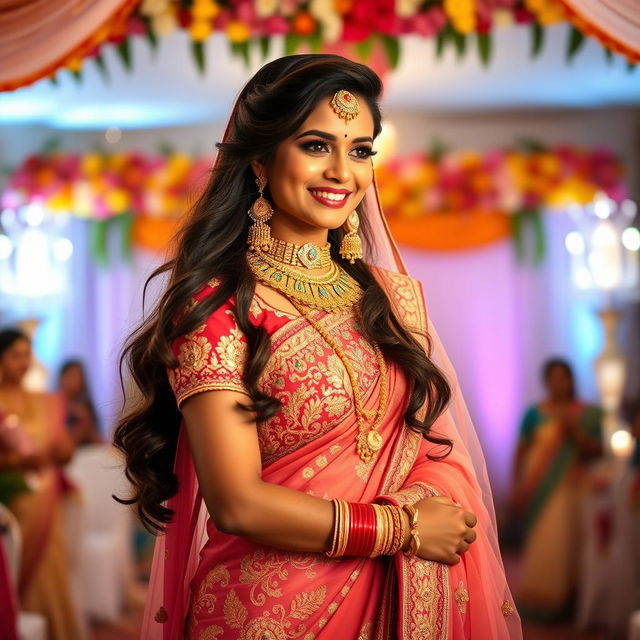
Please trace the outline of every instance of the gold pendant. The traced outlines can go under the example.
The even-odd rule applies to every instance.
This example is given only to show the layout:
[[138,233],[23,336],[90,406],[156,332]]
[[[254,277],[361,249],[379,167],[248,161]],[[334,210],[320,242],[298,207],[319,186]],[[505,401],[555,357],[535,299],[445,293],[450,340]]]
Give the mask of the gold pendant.
[[369,463],[376,459],[383,442],[382,436],[375,430],[373,429],[367,432],[363,432],[358,435],[357,444],[357,451],[360,458],[364,463]]

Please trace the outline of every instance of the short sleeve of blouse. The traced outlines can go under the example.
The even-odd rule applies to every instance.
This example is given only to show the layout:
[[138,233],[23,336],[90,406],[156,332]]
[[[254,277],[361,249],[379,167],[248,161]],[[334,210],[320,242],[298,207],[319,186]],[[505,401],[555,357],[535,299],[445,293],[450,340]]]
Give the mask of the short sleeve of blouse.
[[[218,308],[209,315],[205,322],[189,334],[179,337],[172,342],[171,347],[179,365],[167,371],[170,384],[174,392],[179,407],[188,398],[197,393],[212,390],[229,390],[238,391],[249,395],[243,380],[243,374],[246,355],[246,337],[238,326],[231,301],[227,300]],[[217,284],[213,280],[195,297],[196,305],[213,292]]]

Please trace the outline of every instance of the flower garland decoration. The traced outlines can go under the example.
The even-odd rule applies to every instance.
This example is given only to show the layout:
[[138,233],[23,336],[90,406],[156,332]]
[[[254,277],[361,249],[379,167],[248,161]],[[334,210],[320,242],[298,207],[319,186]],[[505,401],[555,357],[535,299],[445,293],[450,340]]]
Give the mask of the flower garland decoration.
[[[574,204],[587,204],[600,191],[619,203],[627,196],[622,164],[615,154],[605,148],[587,149],[563,145],[548,148],[529,142],[519,147],[478,152],[473,150],[447,151],[439,149],[396,157],[375,168],[381,203],[396,238],[400,243],[425,249],[458,250],[481,246],[511,236],[519,257],[525,254],[525,230],[531,226],[534,231],[534,261],[540,261],[545,254],[541,211]],[[117,226],[121,229],[125,251],[133,245],[152,250],[165,250],[177,228],[178,223],[203,188],[211,165],[211,158],[195,158],[172,150],[163,155],[149,156],[136,152],[67,154],[59,152],[30,156],[11,173],[0,201],[2,208],[17,210],[26,205],[38,203],[56,215],[68,214],[89,220],[93,224],[94,253],[104,263],[107,255],[106,237],[110,227]]]
[[[284,36],[284,54],[308,51],[336,52],[372,64],[380,73],[397,66],[400,58],[401,36],[409,34],[436,38],[436,54],[439,58],[450,47],[461,57],[474,43],[482,63],[489,64],[492,53],[492,31],[498,27],[511,24],[529,25],[531,29],[531,54],[539,55],[543,48],[545,28],[560,21],[569,21],[572,25],[567,50],[568,60],[576,55],[584,42],[584,34],[599,36],[577,19],[561,0],[140,0],[134,11],[111,29],[103,27],[100,38],[91,40],[92,45],[70,53],[67,59],[59,62],[58,70],[67,68],[80,81],[85,60],[94,60],[102,74],[109,75],[100,51],[103,45],[113,43],[125,67],[130,71],[133,66],[130,50],[131,37],[145,36],[152,47],[158,47],[161,39],[181,28],[188,33],[194,61],[201,73],[206,69],[206,42],[214,32],[224,33],[233,53],[242,58],[248,66],[254,49],[265,59],[274,36]],[[626,49],[613,41],[599,38],[609,57],[616,53],[626,57],[631,67],[639,60],[640,52]],[[39,79],[31,77],[0,90],[14,89]],[[378,50],[385,59],[385,64],[372,63]],[[50,76],[55,82],[55,73],[46,68],[40,77]]]
[[562,208],[572,204],[588,204],[600,191],[619,203],[627,196],[622,163],[610,150],[602,148],[588,149],[563,145],[547,148],[532,142],[525,142],[518,148],[492,150],[482,153],[473,150],[445,152],[439,149],[396,158],[376,169],[382,205],[396,239],[403,244],[420,248],[442,250],[460,250],[491,243],[511,235],[519,259],[524,259],[526,251],[525,233],[530,226],[534,232],[533,261],[540,262],[546,253],[541,211]]

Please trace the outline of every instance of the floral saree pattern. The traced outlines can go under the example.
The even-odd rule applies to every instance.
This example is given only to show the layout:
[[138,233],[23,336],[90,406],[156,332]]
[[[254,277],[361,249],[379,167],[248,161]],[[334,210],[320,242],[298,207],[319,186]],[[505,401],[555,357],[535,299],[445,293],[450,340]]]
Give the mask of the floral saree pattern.
[[[263,391],[281,400],[281,411],[257,426],[264,481],[283,485],[328,500],[334,497],[361,502],[411,503],[431,495],[447,495],[479,515],[478,539],[458,565],[452,566],[404,556],[369,558],[355,557],[329,558],[324,555],[283,551],[216,530],[210,518],[207,522],[208,538],[201,549],[195,574],[190,582],[188,609],[184,621],[169,621],[164,610],[155,616],[158,624],[172,623],[189,640],[328,640],[332,638],[367,640],[437,640],[468,638],[492,640],[521,637],[510,633],[502,606],[511,602],[499,561],[482,542],[482,527],[489,524],[476,507],[465,477],[450,466],[427,459],[431,444],[405,426],[404,413],[410,388],[398,365],[388,361],[388,408],[379,430],[384,442],[377,461],[366,465],[358,458],[355,442],[357,427],[349,378],[339,358],[306,319],[274,309],[256,294],[250,312],[250,320],[265,327],[271,337],[271,356],[258,384]],[[193,332],[174,341],[173,346],[179,365],[167,373],[179,405],[194,393],[215,389],[230,389],[246,393],[242,376],[247,343],[235,320],[232,297]],[[350,310],[331,313],[315,310],[315,318],[338,341],[353,363],[365,410],[376,410],[381,384],[375,354]],[[407,276],[377,269],[376,274],[395,306],[397,316],[422,340],[427,328],[420,284]],[[194,299],[196,304],[214,291],[219,282],[214,280]],[[490,566],[495,580],[482,580],[483,569]],[[435,424],[447,433],[446,414]],[[458,606],[462,585],[466,595],[465,607]],[[163,638],[184,637],[165,633]]]

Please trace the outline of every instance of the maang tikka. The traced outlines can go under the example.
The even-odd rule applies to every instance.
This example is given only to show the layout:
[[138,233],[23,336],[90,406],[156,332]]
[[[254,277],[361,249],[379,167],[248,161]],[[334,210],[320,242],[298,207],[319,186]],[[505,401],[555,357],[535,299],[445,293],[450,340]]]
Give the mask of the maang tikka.
[[261,250],[268,251],[272,243],[272,238],[270,234],[270,227],[265,223],[270,219],[274,212],[272,206],[263,196],[263,190],[267,183],[267,178],[260,174],[255,180],[259,190],[259,196],[253,203],[247,213],[254,222],[249,228],[248,243],[251,250]]
[[[349,216],[344,225],[345,234],[341,242],[339,252],[344,259],[348,260],[353,264],[356,259],[362,259],[362,247],[360,238],[357,232],[359,228],[359,218],[358,213],[354,210]],[[334,94],[331,100],[330,105],[339,118],[344,119],[346,124],[357,116],[360,112],[358,100],[351,92],[341,89]]]

